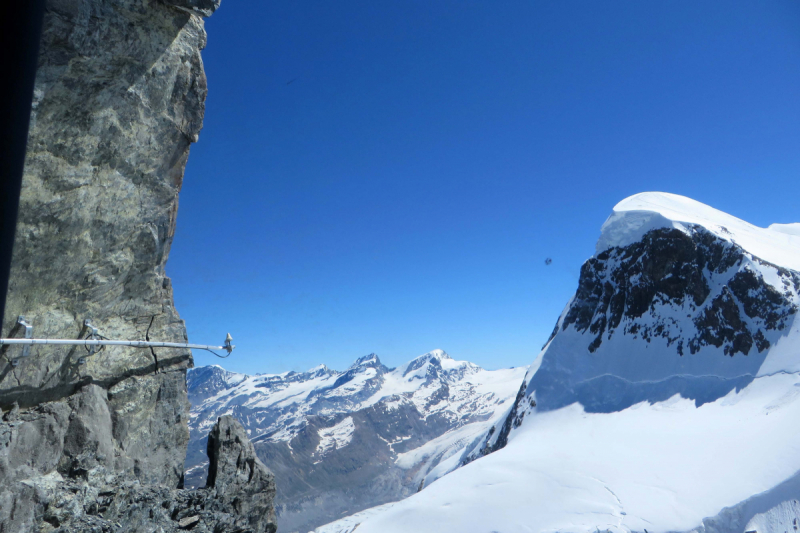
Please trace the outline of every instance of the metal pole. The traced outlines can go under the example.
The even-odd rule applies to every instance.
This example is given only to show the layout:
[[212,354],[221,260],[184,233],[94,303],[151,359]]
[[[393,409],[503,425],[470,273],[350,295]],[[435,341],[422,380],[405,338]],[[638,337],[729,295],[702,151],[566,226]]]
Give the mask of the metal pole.
[[[225,358],[230,355],[235,347],[232,343],[233,339],[229,332],[223,345],[206,345],[185,343],[150,341],[126,340],[113,340],[102,338],[97,329],[92,323],[91,319],[84,320],[84,332],[88,331],[89,335],[83,339],[33,339],[33,325],[23,316],[18,316],[17,325],[12,331],[12,335],[20,327],[24,328],[24,338],[0,338],[0,346],[22,345],[22,358],[28,357],[32,345],[51,345],[82,346],[87,347],[89,356],[96,354],[99,346],[122,346],[140,348],[172,348],[197,349],[209,351],[220,357]],[[227,356],[217,354],[213,350],[227,350]],[[12,366],[17,366],[19,359],[10,359]],[[78,361],[80,365],[85,363],[85,357],[81,357]]]
[[223,350],[232,351],[233,347],[231,345],[217,346],[183,343],[148,341],[108,340],[76,339],[25,339],[9,338],[7,339],[0,339],[0,345],[67,345],[90,346],[125,346],[141,348],[155,347],[168,348],[181,348],[211,350]]
[[[21,315],[18,319],[18,324],[23,325],[25,329],[26,338],[6,338],[0,339],[0,346],[21,345],[23,349],[22,356],[23,358],[29,355],[30,347],[34,345],[53,345],[82,346],[89,348],[89,357],[97,352],[97,346],[122,346],[140,348],[178,348],[207,350],[222,358],[229,356],[235,347],[232,343],[232,338],[229,333],[226,337],[225,342],[222,346],[218,346],[184,343],[149,341],[118,340],[98,339],[97,330],[87,318],[85,325],[91,333],[91,337],[84,339],[37,339],[31,338],[32,328]],[[228,355],[223,357],[212,350],[226,350]],[[16,367],[19,363],[19,358],[10,359],[11,365]],[[85,357],[80,357],[77,362],[83,365],[86,361]]]

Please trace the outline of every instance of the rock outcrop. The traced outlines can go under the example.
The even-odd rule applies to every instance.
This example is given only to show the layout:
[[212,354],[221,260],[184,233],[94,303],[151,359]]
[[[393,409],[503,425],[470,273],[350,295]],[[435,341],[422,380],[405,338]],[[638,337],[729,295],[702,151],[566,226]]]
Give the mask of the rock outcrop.
[[[216,446],[209,446],[209,460],[214,466],[215,481],[210,479],[206,488],[197,490],[173,489],[157,484],[144,484],[116,473],[103,465],[83,463],[83,469],[63,471],[57,468],[46,475],[32,476],[19,483],[14,491],[0,492],[0,532],[32,531],[65,533],[84,532],[143,533],[156,531],[175,533],[189,529],[198,533],[225,532],[254,533],[273,533],[277,530],[274,506],[275,485],[273,475],[258,459],[240,424],[230,417],[221,417],[211,434]],[[48,435],[63,435],[62,427],[53,416],[62,404],[54,403],[45,405],[19,418],[10,417],[4,427],[9,430],[0,436],[0,442],[12,450],[9,459],[31,458],[39,464],[54,457]],[[91,451],[105,438],[94,439],[87,433],[80,430],[73,434],[86,436],[87,450]],[[46,446],[42,454],[31,454],[27,446],[32,440]],[[80,399],[90,401],[96,390],[90,390]],[[31,433],[32,426],[43,431]]]
[[[219,0],[50,0],[47,4],[33,106],[19,216],[2,336],[18,336],[17,315],[33,325],[33,337],[78,339],[87,336],[86,319],[108,338],[186,342],[186,329],[175,308],[165,265],[174,233],[179,192],[191,143],[197,141],[202,124],[207,86],[200,53],[206,42],[203,17],[214,13]],[[0,532],[46,531],[55,527],[67,531],[168,531],[183,505],[210,505],[207,494],[174,492],[183,486],[184,461],[189,437],[186,371],[193,364],[189,350],[109,347],[92,354],[82,347],[34,346],[26,357],[20,347],[5,347],[0,353],[0,408],[5,413],[0,428]],[[136,522],[132,517],[158,500],[148,520]],[[234,517],[233,501],[221,499],[215,505],[228,505]]]
[[221,416],[209,435],[207,452],[209,460],[209,472],[205,491],[213,491],[217,496],[218,506],[222,509],[235,509],[242,518],[242,524],[236,524],[241,528],[249,527],[254,531],[276,531],[276,516],[273,504],[276,490],[273,475],[257,457],[254,448],[241,424],[231,416]]

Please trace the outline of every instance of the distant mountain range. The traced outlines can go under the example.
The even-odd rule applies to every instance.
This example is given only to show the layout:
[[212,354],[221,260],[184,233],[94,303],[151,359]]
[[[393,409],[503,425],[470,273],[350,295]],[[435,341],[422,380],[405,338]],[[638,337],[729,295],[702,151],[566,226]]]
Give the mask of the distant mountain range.
[[274,472],[278,489],[276,503],[280,532],[307,532],[317,526],[376,505],[396,501],[414,493],[460,464],[464,451],[479,445],[489,428],[503,420],[513,403],[527,368],[485,370],[469,362],[454,360],[442,350],[434,350],[394,369],[386,368],[375,353],[358,359],[345,371],[334,371],[322,365],[305,372],[250,376],[227,371],[217,365],[191,369],[188,376],[189,397],[192,405],[185,483],[188,488],[204,485],[208,462],[205,454],[207,434],[220,415],[231,414],[242,423],[261,460]]

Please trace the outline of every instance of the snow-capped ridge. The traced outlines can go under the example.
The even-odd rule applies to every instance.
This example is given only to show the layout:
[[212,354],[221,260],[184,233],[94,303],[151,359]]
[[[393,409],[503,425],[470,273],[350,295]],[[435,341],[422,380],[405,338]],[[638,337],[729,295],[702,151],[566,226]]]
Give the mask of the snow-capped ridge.
[[589,412],[615,413],[643,401],[658,403],[678,394],[701,405],[748,386],[755,378],[782,372],[800,372],[800,273],[785,266],[800,256],[800,240],[784,231],[759,228],[691,199],[665,193],[643,193],[621,201],[603,226],[595,255],[583,264],[577,290],[563,311],[552,334],[526,375],[524,389],[499,432],[489,435],[478,453],[471,451],[468,460],[502,447],[526,417],[578,402]]
[[800,271],[800,224],[774,224],[767,228],[761,228],[702,203],[683,196],[661,192],[645,192],[628,197],[617,204],[603,226],[596,247],[597,254],[614,247],[624,247],[639,241],[649,231],[661,228],[674,228],[688,234],[693,226],[700,226],[723,240],[735,243],[746,251],[763,260],[785,268]]
[[452,359],[451,356],[441,349],[435,349],[419,357],[424,357],[428,356],[432,357],[436,357],[440,359]]
[[780,371],[800,371],[800,358],[795,347],[800,335],[800,274],[790,267],[800,263],[800,238],[782,232],[757,227],[699,202],[668,193],[643,193],[620,201],[602,228],[596,254],[582,266],[578,289],[542,354],[541,367],[528,376],[527,395],[536,398],[539,410],[557,409],[577,400],[591,412],[613,412],[642,401],[662,401],[677,393],[702,403],[718,398],[734,388],[744,387],[757,376]]
[[239,385],[252,377],[248,375],[229,371],[218,365],[207,366],[190,369],[187,375],[187,382],[189,387],[194,387],[197,397],[207,398],[212,397],[221,391]]
[[370,354],[360,357],[350,366],[348,370],[366,366],[375,366],[382,365],[381,361],[376,353],[370,353]]
[[438,379],[442,377],[446,380],[461,380],[466,375],[484,370],[479,366],[467,361],[459,361],[455,360],[442,350],[437,349],[417,357],[395,370],[392,374],[397,374],[407,381]]

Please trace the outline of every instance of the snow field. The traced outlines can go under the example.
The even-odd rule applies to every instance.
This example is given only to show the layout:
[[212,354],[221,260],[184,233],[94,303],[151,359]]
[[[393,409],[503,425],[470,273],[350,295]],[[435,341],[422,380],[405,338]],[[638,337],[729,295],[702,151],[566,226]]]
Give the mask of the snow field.
[[347,417],[340,422],[329,428],[323,428],[318,430],[318,434],[321,439],[316,451],[317,455],[324,455],[329,451],[347,446],[350,442],[355,429],[354,423],[352,417]]
[[444,532],[592,532],[606,529],[617,532],[642,531],[687,531],[701,524],[702,520],[780,483],[800,468],[800,439],[795,438],[800,413],[800,375],[784,374],[756,379],[749,387],[697,408],[694,402],[677,397],[652,405],[643,403],[615,413],[588,414],[577,404],[529,418],[505,448],[442,477],[421,492],[363,520],[357,533]]

